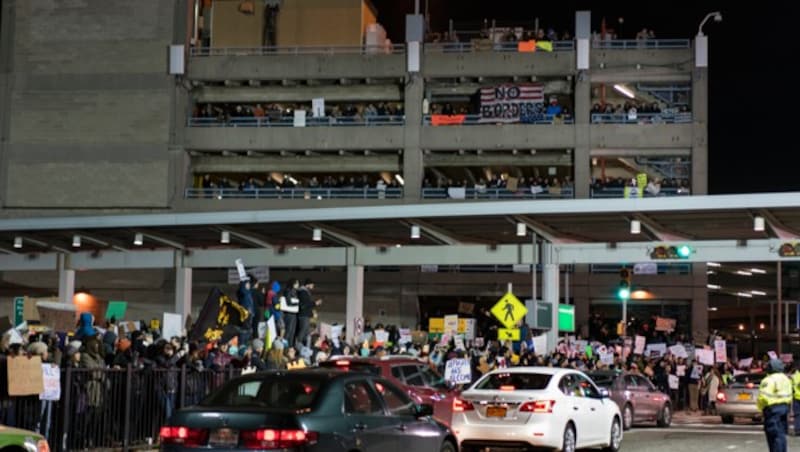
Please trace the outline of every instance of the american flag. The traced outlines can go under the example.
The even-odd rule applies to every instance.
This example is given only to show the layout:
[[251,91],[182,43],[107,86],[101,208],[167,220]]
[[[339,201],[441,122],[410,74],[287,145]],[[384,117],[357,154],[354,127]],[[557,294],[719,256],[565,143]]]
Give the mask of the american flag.
[[544,102],[544,89],[542,84],[502,84],[504,85],[490,86],[481,88],[481,104],[503,102],[525,102],[540,103]]

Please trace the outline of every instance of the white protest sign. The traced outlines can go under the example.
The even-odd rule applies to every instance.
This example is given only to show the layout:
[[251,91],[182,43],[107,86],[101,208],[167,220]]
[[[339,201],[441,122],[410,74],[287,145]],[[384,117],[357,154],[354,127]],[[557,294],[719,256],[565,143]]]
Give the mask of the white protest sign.
[[445,369],[445,380],[454,384],[466,384],[470,383],[472,379],[471,374],[471,367],[468,359],[452,359],[447,361]]
[[654,343],[652,344],[648,344],[645,351],[645,356],[648,357],[659,358],[665,355],[667,350],[667,347],[665,343]]
[[537,354],[545,354],[547,349],[547,336],[543,334],[538,336],[533,337],[533,342],[534,352]]
[[320,323],[320,337],[323,338],[331,339],[332,333],[332,326],[327,323],[324,322]]
[[726,345],[726,340],[715,340],[714,345],[716,358],[716,362],[723,363],[727,362]]
[[236,267],[239,277],[240,281],[245,281],[248,279],[246,271],[243,262],[244,261],[240,258],[235,260],[235,263]]
[[375,330],[374,333],[376,342],[383,344],[385,344],[389,339],[389,333],[385,330],[380,329],[382,330]]
[[736,376],[745,374],[746,372],[741,370],[735,369],[733,371],[733,376],[736,377]]
[[638,334],[635,338],[634,354],[638,354],[639,355],[643,354],[644,350],[645,350],[646,338],[643,336],[638,336]]
[[678,377],[682,377],[685,376],[686,372],[686,365],[678,365],[676,368],[676,374]]
[[344,325],[338,324],[337,325],[333,325],[332,324],[330,333],[331,335],[330,339],[332,340],[335,347],[338,347],[340,342],[340,338],[343,330]]
[[183,336],[182,331],[182,317],[180,314],[170,313],[163,313],[162,330],[162,337],[168,340],[173,337],[179,337]]
[[677,344],[672,346],[671,347],[670,345],[669,350],[671,354],[678,358],[686,358],[689,356],[688,355],[685,348],[682,344]]
[[314,118],[321,117],[325,117],[325,98],[312,98],[312,114]]
[[413,340],[410,328],[400,328],[399,330],[400,340],[399,338],[400,344],[406,344],[413,341]]
[[608,365],[612,365],[614,361],[614,354],[612,353],[599,353],[600,361],[602,363]]
[[460,334],[459,334],[454,337],[455,347],[456,350],[466,350],[466,348],[464,342],[464,335]]
[[48,363],[43,363],[42,367],[44,390],[39,396],[40,401],[41,400],[59,401],[61,395],[60,370],[58,366]]
[[259,322],[257,327],[258,335],[258,339],[263,339],[266,337],[267,331],[267,322],[265,321],[263,322]]
[[456,334],[458,331],[458,315],[445,315],[444,318],[444,333],[448,333],[452,335]]
[[742,369],[748,369],[750,368],[752,364],[753,358],[751,357],[752,358],[741,359],[739,362],[739,368]]
[[466,340],[470,340],[474,339],[476,334],[476,320],[470,318],[465,320],[465,328],[463,332]]
[[767,353],[770,359],[778,359],[776,352],[772,351],[768,351]]
[[677,390],[679,386],[679,380],[678,376],[669,374],[671,375],[668,375],[668,381],[669,389],[673,390]]
[[254,374],[256,371],[257,370],[255,366],[250,366],[243,368],[241,371],[241,375]]
[[693,379],[697,379],[701,378],[703,369],[703,366],[699,364],[693,366],[691,375],[689,376]]
[[714,365],[714,351],[705,349],[695,349],[695,355],[698,362],[705,365]]

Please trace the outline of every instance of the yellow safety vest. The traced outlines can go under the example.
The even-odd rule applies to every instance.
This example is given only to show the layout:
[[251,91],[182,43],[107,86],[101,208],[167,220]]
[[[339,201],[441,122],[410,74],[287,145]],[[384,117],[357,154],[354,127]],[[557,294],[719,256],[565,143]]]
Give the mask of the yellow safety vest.
[[773,373],[763,379],[760,386],[757,402],[757,408],[762,412],[766,407],[783,404],[791,404],[793,392],[792,381],[784,373]]
[[[800,401],[800,370],[796,370],[792,377],[792,382],[794,389],[794,399],[798,401]],[[800,416],[800,413],[796,414]]]

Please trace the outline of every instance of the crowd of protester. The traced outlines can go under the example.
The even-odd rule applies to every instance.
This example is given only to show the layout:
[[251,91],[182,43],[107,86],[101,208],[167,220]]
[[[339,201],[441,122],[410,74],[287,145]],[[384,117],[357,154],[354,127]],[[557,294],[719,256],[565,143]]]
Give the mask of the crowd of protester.
[[[197,118],[204,118],[216,120],[222,122],[230,122],[237,119],[252,118],[270,121],[284,121],[293,119],[295,110],[306,110],[309,117],[312,116],[313,109],[311,103],[292,102],[294,103],[214,103],[196,104],[193,108],[192,117]],[[404,116],[404,106],[402,102],[350,102],[346,103],[326,103],[324,112],[326,117],[332,120],[340,119],[345,120],[362,120],[370,118],[390,116],[400,117]]]
[[[645,195],[656,196],[670,193],[674,193],[680,195],[688,195],[691,191],[689,180],[684,178],[665,178],[661,179],[653,179],[649,180],[643,189]],[[620,177],[617,178],[607,177],[593,179],[591,187],[593,193],[617,193],[627,189],[635,193],[639,190],[636,178],[629,179]]]
[[308,188],[313,189],[321,188],[344,189],[375,189],[380,190],[390,188],[398,188],[399,184],[393,179],[388,181],[381,177],[363,174],[359,176],[349,175],[302,176],[285,174],[277,180],[269,175],[262,178],[251,176],[238,179],[226,176],[213,176],[209,174],[204,174],[200,182],[200,188],[211,191],[216,189],[235,190],[245,193],[263,189],[279,189],[283,190]]

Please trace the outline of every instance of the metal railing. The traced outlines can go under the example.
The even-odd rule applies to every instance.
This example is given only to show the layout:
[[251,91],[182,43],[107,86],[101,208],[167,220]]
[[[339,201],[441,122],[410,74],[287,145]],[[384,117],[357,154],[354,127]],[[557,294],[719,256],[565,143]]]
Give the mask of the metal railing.
[[224,47],[220,48],[210,47],[194,47],[190,49],[190,56],[195,57],[222,56],[267,56],[292,55],[368,55],[366,56],[401,54],[405,52],[405,44],[393,44],[389,46],[384,45],[368,46],[287,46],[247,47]]
[[[488,44],[468,42],[455,42],[451,43],[445,42],[441,43],[428,43],[424,44],[424,53],[466,53],[483,51],[506,52],[515,53],[519,51],[517,42],[486,43]],[[552,41],[553,51],[570,51],[574,50],[574,41]],[[542,50],[537,50],[537,52],[542,52]]]
[[[606,187],[598,188],[592,187],[590,194],[590,198],[626,198],[626,190],[624,187]],[[686,196],[690,195],[690,191],[687,189],[682,189],[671,187],[666,187],[664,188],[660,188],[657,193],[651,193],[645,189],[643,197],[648,198],[659,197],[682,196]],[[628,195],[627,197],[634,198],[638,197],[636,190],[634,189],[628,191]]]
[[526,187],[515,191],[511,191],[505,188],[463,188],[464,198],[460,198],[461,189],[456,189],[457,193],[447,188],[422,188],[422,199],[570,199],[574,197],[574,190],[570,187],[562,188],[557,192],[542,192],[536,193],[530,188]]
[[403,188],[387,187],[386,189],[368,188],[256,188],[240,190],[236,188],[186,188],[185,193],[185,198],[190,199],[306,199],[311,200],[334,199],[398,199],[403,197]]
[[[551,115],[541,115],[528,118],[523,118],[517,123],[524,124],[547,125],[552,124],[574,124],[574,118],[564,118]],[[480,114],[470,114],[465,116],[463,122],[455,124],[447,124],[450,125],[480,125],[495,124],[502,121],[492,118],[483,119]],[[423,125],[432,125],[432,115],[423,115]]]
[[[678,274],[682,275],[691,274],[692,270],[692,263],[657,263],[657,274]],[[618,274],[621,268],[619,264],[590,264],[590,273],[614,274]]]
[[12,397],[0,398],[0,421],[3,425],[37,431],[47,438],[52,451],[84,450],[123,450],[151,446],[158,442],[159,430],[169,413],[186,406],[197,404],[214,389],[242,372],[231,367],[224,370],[196,370],[185,367],[171,369],[78,369],[70,368],[61,370],[61,398],[56,401],[40,401],[38,396]]
[[[401,126],[405,124],[405,117],[397,115],[383,115],[381,116],[347,117],[307,117],[305,121],[305,127],[335,127],[378,126]],[[294,117],[283,117],[279,119],[273,119],[266,117],[232,117],[227,119],[215,118],[189,118],[187,127],[295,127]]]
[[687,124],[692,122],[692,113],[679,113],[675,114],[653,113],[639,113],[632,115],[625,113],[613,113],[609,114],[603,113],[591,113],[591,122],[595,124]]
[[657,39],[637,40],[633,39],[623,40],[617,39],[615,40],[598,40],[592,42],[592,47],[598,49],[687,49],[691,47],[691,39]]

